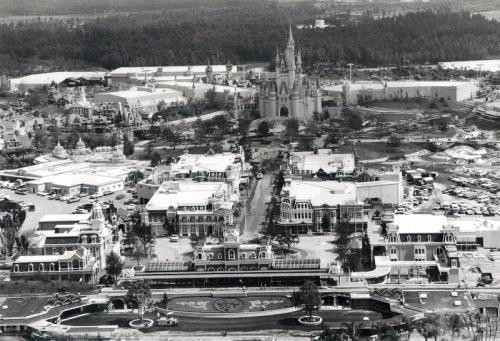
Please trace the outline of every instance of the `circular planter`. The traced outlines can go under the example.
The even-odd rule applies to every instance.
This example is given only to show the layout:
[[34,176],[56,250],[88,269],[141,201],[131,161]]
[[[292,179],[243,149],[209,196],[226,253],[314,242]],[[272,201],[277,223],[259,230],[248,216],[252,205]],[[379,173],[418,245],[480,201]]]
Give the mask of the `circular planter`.
[[149,319],[144,319],[141,321],[140,319],[136,319],[129,322],[130,327],[137,329],[150,328],[153,324],[154,323],[153,320]]
[[302,316],[298,318],[298,322],[302,325],[309,326],[316,326],[321,325],[321,324],[323,320],[320,316],[311,316],[313,317],[306,316]]

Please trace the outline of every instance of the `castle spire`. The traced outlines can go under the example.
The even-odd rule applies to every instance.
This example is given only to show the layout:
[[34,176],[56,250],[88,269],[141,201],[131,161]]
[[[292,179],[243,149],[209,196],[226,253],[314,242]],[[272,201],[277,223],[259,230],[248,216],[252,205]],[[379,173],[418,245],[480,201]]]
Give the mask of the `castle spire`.
[[288,43],[290,44],[294,44],[294,42],[291,23],[290,21],[289,30],[289,36]]

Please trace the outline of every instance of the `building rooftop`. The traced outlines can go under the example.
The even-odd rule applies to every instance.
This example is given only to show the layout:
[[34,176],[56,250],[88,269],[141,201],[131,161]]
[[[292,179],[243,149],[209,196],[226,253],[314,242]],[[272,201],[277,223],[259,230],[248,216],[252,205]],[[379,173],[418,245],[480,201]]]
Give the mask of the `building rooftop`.
[[330,151],[331,153],[323,152],[316,154],[312,152],[293,152],[291,155],[291,163],[294,163],[299,170],[314,172],[318,171],[321,167],[326,173],[335,173],[341,167],[345,173],[352,173],[355,168],[355,159],[353,154],[336,154]]
[[[142,74],[147,73],[149,74],[158,72],[160,68],[162,73],[184,73],[189,71],[200,74],[204,74],[206,69],[206,65],[195,65],[191,66],[185,65],[183,66],[155,66],[133,67],[121,67],[114,70],[110,72],[110,76],[117,76],[137,73]],[[211,65],[213,73],[226,73],[226,65]],[[233,65],[232,71],[235,72],[237,71],[237,66]]]
[[111,177],[93,174],[84,173],[80,173],[76,174],[60,174],[52,176],[49,176],[34,180],[29,182],[38,184],[43,183],[50,183],[55,186],[70,187],[81,185],[83,184],[91,186],[101,186],[114,183],[121,181],[121,179],[116,177]]
[[91,213],[87,213],[85,214],[54,214],[44,215],[41,219],[40,217],[39,223],[54,222],[59,222],[63,223],[68,222],[75,222],[86,221],[90,219],[91,215]]
[[228,167],[234,164],[237,160],[237,158],[241,158],[241,154],[232,153],[210,154],[187,154],[181,155],[177,163],[172,166],[171,174],[175,175],[176,173],[203,172],[222,172],[226,171]]
[[500,71],[500,60],[498,59],[496,60],[482,60],[462,61],[440,62],[439,64],[442,68],[447,69],[459,69],[479,71],[480,70],[485,72],[488,71],[493,72]]
[[421,214],[410,214],[408,215],[394,215],[394,224],[398,226],[400,234],[431,233],[442,233],[443,227],[449,225],[447,218],[443,215]]
[[176,209],[180,206],[194,206],[198,205],[203,206],[208,204],[210,198],[220,195],[225,191],[227,191],[227,184],[223,182],[164,182],[146,205],[146,210],[157,210]]
[[305,201],[309,202],[314,206],[320,206],[324,204],[331,206],[349,204],[359,204],[356,197],[356,188],[354,183],[350,182],[324,181],[307,181],[293,180],[290,184],[284,187],[283,190],[288,192],[290,197],[294,198],[298,201]]

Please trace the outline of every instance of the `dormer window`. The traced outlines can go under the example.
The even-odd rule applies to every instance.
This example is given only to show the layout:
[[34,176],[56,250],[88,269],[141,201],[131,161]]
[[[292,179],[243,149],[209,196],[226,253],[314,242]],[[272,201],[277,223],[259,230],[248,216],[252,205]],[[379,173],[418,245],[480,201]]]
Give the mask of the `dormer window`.
[[212,260],[213,259],[213,255],[211,254],[209,254],[208,257],[209,260]]
[[29,272],[33,272],[34,271],[34,267],[32,263],[31,262],[28,266],[28,270]]
[[392,243],[396,243],[397,241],[397,234],[390,234],[389,238],[389,242]]
[[409,234],[407,237],[407,242],[411,242],[411,237]]
[[241,259],[246,259],[246,254],[244,253],[241,254]]
[[19,272],[19,266],[20,265],[16,264],[15,263],[13,271],[15,272]]
[[419,234],[417,237],[417,242],[421,243],[419,242],[421,242],[421,237]]
[[44,264],[40,263],[38,268],[38,272],[39,271],[43,272],[44,270]]
[[223,257],[222,253],[219,253],[218,255],[218,259],[221,260],[223,259]]
[[427,235],[427,242],[431,242],[432,240],[431,235]]
[[266,253],[267,252],[263,251],[261,253],[261,258],[266,258]]
[[230,260],[234,260],[235,258],[235,254],[234,250],[229,250],[228,253],[228,257]]

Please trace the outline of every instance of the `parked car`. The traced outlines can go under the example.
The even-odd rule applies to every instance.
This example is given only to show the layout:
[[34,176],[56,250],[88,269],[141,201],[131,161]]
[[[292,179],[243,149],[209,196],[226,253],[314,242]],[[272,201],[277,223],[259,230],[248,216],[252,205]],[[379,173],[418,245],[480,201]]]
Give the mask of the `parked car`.
[[77,202],[81,200],[79,197],[75,196],[73,197],[71,197],[67,199],[67,203],[72,203]]
[[179,240],[179,235],[175,234],[173,234],[172,236],[171,234],[170,241],[171,242],[178,242]]
[[115,197],[116,200],[120,200],[124,198],[125,196],[125,194],[120,194]]

